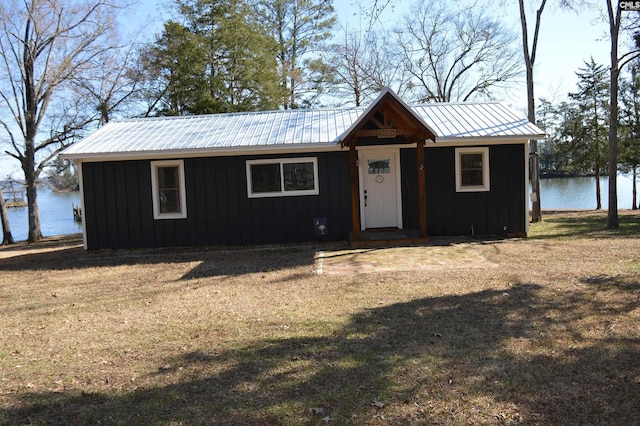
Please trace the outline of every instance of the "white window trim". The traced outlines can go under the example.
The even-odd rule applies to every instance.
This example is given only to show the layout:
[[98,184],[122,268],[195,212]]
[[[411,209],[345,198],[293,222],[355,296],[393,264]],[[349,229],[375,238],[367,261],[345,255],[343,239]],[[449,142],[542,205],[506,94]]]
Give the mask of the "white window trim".
[[[187,217],[185,180],[184,175],[184,160],[165,160],[163,161],[151,161],[151,168],[152,193],[153,201],[153,209],[154,219],[182,219]],[[159,167],[177,167],[178,167],[179,188],[180,194],[180,212],[176,213],[160,213],[160,206],[158,182],[158,178],[157,171]]]
[[[317,157],[302,157],[298,158],[276,158],[270,159],[248,160],[246,162],[247,193],[249,198],[281,197],[286,196],[319,195],[319,190]],[[290,191],[284,191],[284,182],[283,169],[282,165],[288,163],[313,163],[314,185],[314,189],[310,190]],[[276,192],[269,192],[255,193],[252,191],[251,166],[258,164],[276,164],[277,162],[280,166],[281,190]]]
[[[490,181],[489,158],[489,147],[470,147],[466,148],[455,148],[455,168],[456,188],[456,192],[483,192],[490,191]],[[461,154],[482,154],[483,164],[482,163],[483,171],[483,185],[469,186],[462,186],[461,161]]]

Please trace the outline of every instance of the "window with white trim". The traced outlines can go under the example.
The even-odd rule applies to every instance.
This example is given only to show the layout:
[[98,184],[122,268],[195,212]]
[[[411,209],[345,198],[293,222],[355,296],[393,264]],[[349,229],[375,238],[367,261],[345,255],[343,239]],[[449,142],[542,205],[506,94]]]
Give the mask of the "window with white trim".
[[178,219],[187,217],[186,210],[186,198],[183,160],[171,160],[167,161],[151,161],[152,192],[154,219]]
[[247,188],[249,198],[289,196],[310,195],[315,195],[319,193],[318,184],[317,157],[300,158],[272,159],[249,160],[246,162]]
[[472,148],[456,148],[455,153],[456,192],[478,192],[490,190],[489,155],[489,147]]

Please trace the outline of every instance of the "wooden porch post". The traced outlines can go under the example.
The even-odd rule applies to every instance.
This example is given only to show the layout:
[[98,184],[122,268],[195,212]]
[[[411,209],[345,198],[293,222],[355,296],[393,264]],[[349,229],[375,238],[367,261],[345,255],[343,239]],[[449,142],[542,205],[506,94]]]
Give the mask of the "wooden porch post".
[[358,172],[358,161],[356,147],[356,141],[354,137],[349,141],[350,165],[351,191],[352,205],[352,213],[353,241],[360,241],[361,224],[360,220],[359,197]]
[[420,238],[426,238],[427,234],[426,200],[426,194],[425,149],[424,143],[425,143],[424,137],[422,135],[417,138],[417,164],[418,186],[419,217],[419,232]]

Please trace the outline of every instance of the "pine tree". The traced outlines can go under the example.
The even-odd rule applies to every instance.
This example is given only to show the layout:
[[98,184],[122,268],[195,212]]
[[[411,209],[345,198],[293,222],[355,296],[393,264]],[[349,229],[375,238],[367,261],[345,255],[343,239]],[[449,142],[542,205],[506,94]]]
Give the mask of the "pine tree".
[[621,82],[621,99],[622,103],[620,113],[619,137],[620,137],[619,156],[619,160],[623,171],[632,172],[632,210],[638,209],[637,198],[637,188],[636,184],[638,176],[638,169],[640,166],[640,63],[636,61],[630,68],[630,78]]
[[602,209],[600,181],[601,172],[608,169],[607,161],[608,145],[607,141],[609,100],[609,85],[607,79],[607,71],[602,65],[596,64],[592,57],[591,62],[585,62],[585,66],[575,74],[579,77],[578,92],[569,94],[570,101],[563,105],[563,116],[562,132],[563,138],[558,147],[570,157],[569,170],[578,173],[594,173],[596,177],[596,209]]
[[258,21],[257,11],[241,0],[228,0],[221,2],[213,0],[179,0],[176,4],[184,25],[172,20],[165,23],[163,32],[146,54],[146,67],[152,83],[155,79],[157,84],[148,89],[149,111],[161,115],[179,115],[276,109],[283,94],[279,88],[276,58],[276,45]]
[[332,0],[259,0],[261,16],[277,47],[277,57],[279,77],[281,87],[286,93],[281,102],[285,109],[311,106],[316,102],[323,89],[323,83],[330,78],[331,69],[324,64],[319,54],[323,42],[329,39],[332,35],[331,31],[336,21]]

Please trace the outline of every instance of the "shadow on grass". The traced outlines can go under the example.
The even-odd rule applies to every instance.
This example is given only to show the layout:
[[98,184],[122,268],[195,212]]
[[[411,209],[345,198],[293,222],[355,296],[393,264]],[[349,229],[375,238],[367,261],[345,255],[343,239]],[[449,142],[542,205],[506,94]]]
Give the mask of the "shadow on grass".
[[[244,246],[232,247],[182,247],[110,250],[87,252],[75,241],[69,242],[63,241],[57,243],[51,242],[0,248],[0,251],[18,254],[0,259],[0,271],[61,270],[141,265],[171,264],[189,262],[198,262],[197,266],[181,277],[182,281],[210,277],[231,276],[276,271],[294,267],[313,266],[317,252],[343,250],[343,254],[333,254],[325,258],[352,256],[350,248],[346,243],[315,243],[295,245]],[[440,238],[435,238],[427,246],[448,246],[471,241],[478,241],[463,237]],[[361,252],[383,251],[388,247],[361,249]]]
[[[605,274],[598,274],[581,279],[581,282],[591,285],[598,289],[610,290],[613,289],[618,289],[630,292],[640,291],[640,282],[636,276],[625,275],[613,276]],[[636,295],[640,298],[640,292]]]
[[635,237],[640,236],[640,213],[628,211],[621,211],[619,215],[619,228],[615,229],[607,229],[607,211],[589,211],[588,212],[559,214],[551,214],[543,217],[542,223],[533,224],[534,232],[529,233],[529,238],[537,239],[554,238],[566,238],[591,237],[595,238],[618,237]]
[[[458,296],[448,295],[383,306],[355,314],[344,328],[320,337],[268,338],[219,353],[205,347],[167,361],[148,377],[160,385],[114,394],[81,394],[77,392],[35,393],[20,396],[18,406],[0,411],[0,419],[9,424],[93,424],[157,424],[161,423],[208,424],[395,424],[456,423],[631,424],[640,418],[640,346],[637,336],[626,338],[609,336],[584,342],[583,331],[574,328],[587,308],[614,320],[637,309],[638,299],[621,297],[606,305],[594,300],[592,292],[577,292],[569,298],[557,298],[534,284],[517,284],[508,291],[490,290]],[[574,345],[554,345],[562,332],[571,334]]]
[[[0,271],[59,270],[107,267],[131,265],[146,265],[199,262],[198,266],[181,278],[185,280],[198,278],[266,272],[301,266],[310,266],[314,264],[314,256],[318,249],[318,245],[282,246],[266,246],[227,248],[220,247],[210,248],[171,248],[88,252],[78,246],[68,247],[64,245],[54,250],[46,251],[38,251],[35,246],[27,248],[26,253],[0,259]],[[19,250],[16,248],[9,248],[5,250]]]

